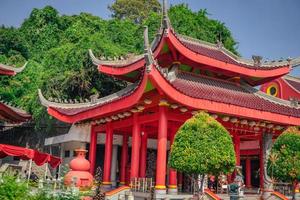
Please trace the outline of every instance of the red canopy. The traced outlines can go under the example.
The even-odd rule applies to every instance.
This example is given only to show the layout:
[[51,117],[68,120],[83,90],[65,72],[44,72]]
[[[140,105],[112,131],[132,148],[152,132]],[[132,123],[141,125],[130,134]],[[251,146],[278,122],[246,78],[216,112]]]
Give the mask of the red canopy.
[[62,160],[61,158],[45,153],[40,152],[36,150],[26,148],[22,147],[15,146],[3,144],[0,144],[0,159],[5,157],[7,156],[11,156],[18,157],[23,160],[28,160],[32,159],[36,164],[36,165],[40,166],[44,164],[45,163],[49,163],[52,168],[55,168],[61,164]]

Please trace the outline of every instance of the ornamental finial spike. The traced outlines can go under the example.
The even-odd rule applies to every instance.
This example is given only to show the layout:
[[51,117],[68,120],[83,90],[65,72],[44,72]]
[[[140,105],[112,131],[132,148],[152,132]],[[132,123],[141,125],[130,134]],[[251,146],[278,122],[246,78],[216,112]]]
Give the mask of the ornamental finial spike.
[[163,4],[162,8],[163,14],[163,23],[162,21],[163,28],[168,29],[170,26],[168,15],[167,2],[167,0],[163,0]]
[[144,26],[144,47],[145,53],[147,53],[149,49],[149,43],[148,30],[148,26]]
[[153,64],[154,61],[153,60],[152,54],[149,43],[148,31],[148,27],[146,26],[145,25],[144,34],[144,56],[146,63],[147,66],[151,66],[149,65]]

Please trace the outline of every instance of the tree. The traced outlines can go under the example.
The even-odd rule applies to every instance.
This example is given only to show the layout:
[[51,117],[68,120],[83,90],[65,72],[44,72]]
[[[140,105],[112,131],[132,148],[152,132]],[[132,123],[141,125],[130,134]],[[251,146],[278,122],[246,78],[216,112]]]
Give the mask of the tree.
[[[300,181],[300,133],[298,128],[294,127],[287,130],[277,138],[275,142],[271,151],[271,158],[268,162],[268,173],[273,177],[278,180],[295,184]],[[271,159],[275,157],[277,159]]]
[[112,5],[108,6],[109,10],[113,13],[112,16],[118,19],[128,19],[136,23],[140,23],[145,19],[148,17],[151,12],[160,12],[161,8],[160,4],[158,0],[116,0]]
[[202,175],[201,192],[203,187],[203,179],[205,174],[213,174],[217,175],[221,173],[227,174],[233,171],[235,166],[235,154],[232,140],[228,132],[221,124],[204,112],[200,112],[184,123],[180,128],[175,137],[174,142],[171,148],[169,163],[170,167],[195,177],[195,176]]

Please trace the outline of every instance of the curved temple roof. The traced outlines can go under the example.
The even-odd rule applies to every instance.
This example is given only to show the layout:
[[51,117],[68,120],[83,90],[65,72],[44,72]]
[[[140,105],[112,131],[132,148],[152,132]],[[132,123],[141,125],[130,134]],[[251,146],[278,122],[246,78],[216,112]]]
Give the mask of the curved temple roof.
[[[206,42],[176,33],[172,27],[167,14],[166,1],[164,1],[163,8],[163,18],[161,27],[150,47],[156,60],[162,50],[163,49],[157,47],[164,45],[159,43],[165,43],[173,45],[180,54],[198,64],[204,64],[209,66],[216,71],[226,73],[233,77],[238,76],[244,77],[246,81],[252,85],[258,85],[289,73],[290,69],[300,64],[300,58],[274,61],[263,61],[261,56],[253,56],[252,60],[243,58],[233,54],[220,43],[214,44]],[[144,66],[144,55],[132,55],[125,58],[121,57],[121,59],[114,58],[114,60],[110,59],[108,60],[103,57],[101,59],[97,59],[90,49],[90,55],[94,64],[98,66],[99,71],[105,73],[112,75],[121,76],[138,69]],[[196,53],[199,57],[191,56]],[[170,38],[174,36],[172,41]]]
[[[161,46],[161,43],[156,45],[149,45],[148,40],[147,29],[144,31],[145,53],[135,58],[135,63],[143,62],[143,66],[137,66],[137,69],[141,68],[142,72],[138,81],[117,93],[85,103],[66,103],[52,102],[45,99],[39,89],[39,95],[41,103],[48,108],[48,113],[60,120],[65,122],[72,123],[88,120],[98,120],[102,118],[118,112],[123,112],[137,105],[145,91],[147,82],[150,82],[159,91],[172,100],[195,110],[206,110],[213,113],[218,113],[232,115],[247,118],[275,122],[280,124],[293,125],[300,124],[300,108],[293,107],[290,102],[269,96],[253,88],[247,83],[240,84],[233,82],[216,78],[179,71],[178,66],[173,66],[168,69],[159,67],[155,59],[157,53],[155,47]],[[160,38],[156,41],[163,41],[163,35],[170,35],[170,41],[175,40],[174,46],[183,45],[187,50],[191,49],[198,54],[191,58],[195,60],[204,58],[197,56],[200,54],[210,58],[212,57],[226,64],[245,69],[255,72],[260,71],[271,73],[269,70],[275,70],[283,68],[289,71],[292,61],[290,60],[271,64],[269,63],[262,64],[243,60],[232,54],[222,47],[213,45],[203,42],[175,34],[170,28],[170,24],[166,15],[165,4],[164,5],[164,15]],[[90,51],[93,61],[99,64],[97,60]],[[125,67],[125,60],[122,67],[119,65],[114,68],[120,68]],[[277,71],[278,76],[285,71]]]
[[27,62],[21,67],[13,67],[6,65],[0,63],[0,75],[14,75],[24,70],[28,62]]
[[[182,104],[191,103],[187,106],[197,109],[200,109],[197,105],[201,105],[200,101],[207,100],[212,103],[213,102],[228,105],[234,111],[233,107],[250,109],[253,111],[271,113],[289,117],[300,118],[300,108],[293,107],[290,102],[269,96],[253,88],[246,83],[239,85],[235,83],[205,76],[192,74],[187,72],[171,70],[167,74],[165,71],[154,64],[148,75],[146,74],[140,82],[146,83],[149,75],[152,82],[154,79],[162,85],[160,89],[170,98]],[[61,120],[72,123],[84,120],[92,119],[96,117],[101,117],[110,114],[111,109],[107,112],[96,112],[96,108],[98,110],[105,106],[106,103],[112,103],[121,99],[125,100],[137,92],[143,93],[144,91],[145,84],[136,84],[119,92],[119,95],[115,94],[100,99],[93,103],[81,104],[66,104],[50,102],[43,97],[41,93],[39,93],[41,101],[48,109],[56,112],[48,112]],[[203,107],[202,109],[206,109],[211,112],[215,112],[224,113],[225,111],[215,106],[211,107],[213,108]],[[265,114],[257,115],[257,113],[251,117],[263,120],[270,120],[263,115]],[[115,110],[116,112],[134,105],[140,100],[136,98],[134,103],[128,107],[119,108]],[[247,112],[245,110],[245,113],[241,112],[237,114],[242,117],[249,117]],[[176,92],[180,93],[182,97],[178,98],[173,97],[172,94],[176,95]],[[282,120],[277,123],[289,124],[291,122]],[[164,88],[163,84],[168,84],[169,86]],[[187,100],[188,96],[192,98],[192,100]],[[231,114],[231,110],[229,110],[227,114]],[[81,115],[80,119],[75,117]],[[92,113],[89,116],[85,113]],[[173,90],[168,88],[169,87],[173,88]],[[143,95],[137,95],[140,97]]]

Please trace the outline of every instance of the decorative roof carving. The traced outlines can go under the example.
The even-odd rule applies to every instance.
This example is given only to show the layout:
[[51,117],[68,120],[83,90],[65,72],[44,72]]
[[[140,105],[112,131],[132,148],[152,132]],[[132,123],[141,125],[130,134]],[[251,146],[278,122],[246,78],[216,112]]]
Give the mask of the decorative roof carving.
[[263,58],[262,56],[253,55],[252,57],[254,64],[254,66],[261,66],[261,62]]
[[155,62],[153,56],[152,51],[149,44],[148,28],[149,27],[145,26],[144,31],[144,58],[146,62],[146,70],[148,74],[151,70],[152,64],[156,63]]
[[162,9],[163,14],[162,25],[164,29],[168,29],[172,26],[171,25],[168,15],[168,11],[167,4],[168,6],[167,0],[163,0],[163,4]]

